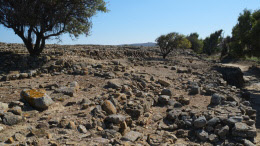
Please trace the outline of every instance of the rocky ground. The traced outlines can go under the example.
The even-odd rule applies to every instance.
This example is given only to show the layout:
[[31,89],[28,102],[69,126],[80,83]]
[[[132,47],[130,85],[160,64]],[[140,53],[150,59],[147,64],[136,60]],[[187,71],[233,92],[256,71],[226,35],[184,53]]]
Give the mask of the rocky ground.
[[190,50],[179,50],[175,52],[166,60],[162,60],[157,48],[104,46],[70,46],[48,45],[42,56],[38,58],[29,57],[24,47],[18,44],[5,44],[1,43],[0,49],[0,145],[49,145],[53,146],[62,145],[159,145],[225,145],[229,146],[242,145],[248,146],[255,145],[260,145],[257,133],[260,124],[257,112],[260,106],[258,85],[259,81],[259,66],[255,65],[242,70],[234,65],[222,65],[214,61],[209,61],[201,56],[195,54]]

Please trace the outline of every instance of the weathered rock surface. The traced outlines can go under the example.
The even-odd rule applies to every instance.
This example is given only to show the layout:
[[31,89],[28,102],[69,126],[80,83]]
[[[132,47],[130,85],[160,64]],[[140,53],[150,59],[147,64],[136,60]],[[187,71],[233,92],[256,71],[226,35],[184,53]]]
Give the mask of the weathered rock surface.
[[47,109],[48,107],[54,103],[52,99],[47,95],[45,90],[39,89],[24,89],[21,93],[20,95],[22,99],[24,99],[26,101],[32,106],[38,109],[43,110]]

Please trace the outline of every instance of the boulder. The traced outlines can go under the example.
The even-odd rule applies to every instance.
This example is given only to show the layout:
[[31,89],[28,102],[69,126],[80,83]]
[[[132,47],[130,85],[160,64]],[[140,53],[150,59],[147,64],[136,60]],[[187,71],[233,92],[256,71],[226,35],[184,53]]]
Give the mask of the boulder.
[[215,66],[216,70],[222,74],[224,80],[227,81],[228,84],[235,86],[239,88],[243,87],[245,83],[243,76],[243,73],[240,68],[236,67],[222,66]]
[[20,93],[21,98],[28,102],[31,106],[35,108],[40,110],[44,110],[48,108],[48,107],[54,103],[52,99],[47,95],[45,90],[41,89],[24,89],[23,91],[22,89],[21,95]]

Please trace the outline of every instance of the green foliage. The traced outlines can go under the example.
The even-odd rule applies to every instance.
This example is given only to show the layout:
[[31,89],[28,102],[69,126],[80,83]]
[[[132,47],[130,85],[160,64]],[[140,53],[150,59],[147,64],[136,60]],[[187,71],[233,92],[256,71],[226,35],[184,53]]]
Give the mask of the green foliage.
[[212,54],[217,52],[220,51],[220,47],[218,46],[220,43],[222,39],[221,35],[223,30],[219,30],[213,33],[203,41],[203,53],[205,53],[209,55],[213,55]]
[[222,44],[221,48],[222,47],[221,53],[221,57],[223,57],[227,55],[228,55],[228,53],[230,49],[231,38],[232,37],[228,36],[227,37],[223,39]]
[[238,22],[234,27],[232,31],[232,41],[230,44],[230,54],[234,57],[256,56],[259,57],[260,55],[260,10],[258,9],[252,13],[252,12],[248,10],[244,10],[240,15],[238,18]]
[[160,48],[161,54],[162,54],[164,59],[165,59],[167,55],[173,51],[175,49],[186,49],[191,47],[191,44],[188,39],[186,39],[184,35],[174,32],[166,35],[162,35],[155,40]]
[[53,37],[57,37],[64,33],[68,33],[72,36],[77,37],[82,34],[88,35],[90,29],[92,24],[91,21],[91,17],[95,15],[97,11],[108,12],[106,6],[106,2],[103,0],[72,0],[68,1],[60,0],[0,0],[0,25],[13,29],[16,34],[22,39],[28,50],[31,55],[40,55],[40,54],[45,46],[45,41]]
[[198,33],[191,33],[190,35],[186,37],[191,43],[192,44],[191,49],[198,53],[201,53],[203,46],[203,42],[200,38],[199,40],[199,36]]

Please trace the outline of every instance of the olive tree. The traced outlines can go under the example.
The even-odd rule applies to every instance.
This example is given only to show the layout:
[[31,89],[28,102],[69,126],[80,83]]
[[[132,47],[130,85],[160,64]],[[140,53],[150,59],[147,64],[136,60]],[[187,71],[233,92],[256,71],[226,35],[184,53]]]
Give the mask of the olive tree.
[[55,37],[59,37],[61,34],[68,33],[73,37],[73,36],[77,38],[80,34],[86,34],[87,36],[92,24],[91,21],[91,17],[95,15],[98,11],[103,12],[107,12],[106,3],[104,0],[0,0],[0,26],[2,23],[3,26],[11,29],[21,38],[25,45],[31,56],[39,56],[44,49],[46,40]]
[[156,39],[157,44],[160,48],[161,53],[164,59],[165,59],[167,55],[171,53],[174,49],[183,49],[190,48],[191,46],[191,44],[189,40],[185,38],[185,36],[181,34],[174,32],[173,32],[166,35],[162,35]]

